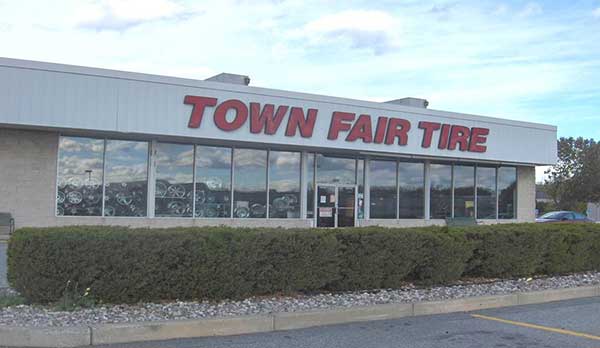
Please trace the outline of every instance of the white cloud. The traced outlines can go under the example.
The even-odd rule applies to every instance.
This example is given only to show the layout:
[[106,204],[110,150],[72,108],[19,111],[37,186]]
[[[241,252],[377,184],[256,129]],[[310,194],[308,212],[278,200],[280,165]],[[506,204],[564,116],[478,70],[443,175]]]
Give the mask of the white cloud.
[[109,183],[129,182],[147,180],[147,167],[145,163],[133,165],[130,164],[126,165],[118,165],[107,167],[106,180]]
[[275,167],[278,167],[282,169],[289,168],[293,169],[298,167],[300,162],[300,153],[292,153],[289,156],[288,153],[284,153],[281,155],[276,152],[271,152],[270,158],[271,162],[275,161],[274,162]]
[[237,172],[238,171],[241,173],[245,173],[246,171],[259,170],[266,168],[266,151],[245,149],[239,149],[234,152],[234,159]]
[[60,151],[65,153],[69,152],[76,153],[81,153],[81,156],[98,156],[104,149],[104,141],[100,139],[87,138],[73,137],[61,137],[60,144]]
[[92,171],[89,173],[93,176],[97,176],[101,178],[102,174],[102,163],[103,163],[101,158],[83,158],[75,156],[61,156],[59,163],[59,169],[60,173],[64,176],[68,175],[73,177],[73,175],[78,176],[88,175],[86,171]]
[[176,159],[174,163],[172,163],[176,166],[181,167],[190,167],[193,165],[194,157],[194,152],[193,148],[188,151],[185,151],[178,154]]
[[535,170],[536,174],[536,183],[542,183],[547,179],[549,178],[549,174],[546,173],[546,171],[553,167],[549,166],[537,166]]
[[231,151],[229,148],[207,147],[199,146],[198,148],[197,146],[196,164],[201,171],[205,169],[211,170],[212,169],[229,169],[231,165]]
[[498,15],[504,15],[508,13],[509,9],[507,5],[505,4],[499,4],[495,9],[493,12],[493,14]]
[[388,50],[399,46],[399,35],[400,27],[398,21],[390,14],[384,11],[372,10],[348,10],[324,16],[309,22],[303,27],[303,34],[307,37],[315,44],[324,44],[341,40],[348,41],[353,48],[368,48],[372,49],[377,53],[383,53]]
[[79,27],[98,30],[115,30],[120,31],[148,22],[159,20],[176,18],[185,14],[186,12],[183,6],[171,0],[100,0],[95,2],[89,3],[79,8],[76,16]]
[[305,28],[308,32],[326,33],[337,32],[345,30],[372,31],[388,31],[393,29],[396,25],[395,21],[391,15],[382,11],[360,10],[350,10],[324,16],[307,24]]
[[[465,69],[451,73],[447,76],[456,82],[456,88],[447,88],[431,93],[431,99],[441,103],[487,103],[520,98],[526,95],[528,96],[541,95],[561,89],[567,82],[570,74],[575,72],[579,69],[575,67],[565,70],[560,65],[546,64],[533,67],[529,64],[495,65],[489,67],[481,67],[474,69]],[[485,76],[485,79],[478,79],[479,76]]]
[[525,5],[523,9],[519,12],[519,16],[524,17],[534,16],[542,13],[543,11],[542,6],[538,3],[534,2],[530,2]]
[[282,180],[274,180],[270,182],[270,184],[269,188],[278,192],[283,192],[298,191],[299,189],[299,180],[297,179],[284,179]]
[[[600,32],[600,20],[593,20],[592,14],[600,19],[600,7],[581,4],[548,6],[542,1],[526,3],[498,2],[419,1],[374,3],[363,0],[343,2],[305,0],[255,1],[226,0],[202,3],[182,0],[152,0],[143,3],[89,0],[64,0],[43,7],[34,1],[9,2],[0,0],[0,37],[2,56],[202,79],[223,71],[251,75],[252,85],[369,100],[388,100],[406,96],[426,97],[433,108],[559,124],[559,134],[600,137],[600,129],[588,125],[598,117],[598,95],[592,95],[600,75],[600,47],[593,33]],[[533,15],[541,10],[541,3],[544,15]]]

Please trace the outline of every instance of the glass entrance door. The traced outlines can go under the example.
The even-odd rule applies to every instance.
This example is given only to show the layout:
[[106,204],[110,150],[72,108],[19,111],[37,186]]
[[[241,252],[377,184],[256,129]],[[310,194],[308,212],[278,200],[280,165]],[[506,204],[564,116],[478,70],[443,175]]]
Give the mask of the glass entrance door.
[[356,191],[354,186],[337,186],[338,194],[337,207],[337,227],[355,227],[356,197]]
[[355,226],[356,208],[356,186],[317,185],[317,202],[316,223],[317,227],[351,227]]
[[317,222],[317,227],[335,227],[335,222],[336,196],[336,186],[324,186],[320,185],[317,189],[317,212],[316,216]]

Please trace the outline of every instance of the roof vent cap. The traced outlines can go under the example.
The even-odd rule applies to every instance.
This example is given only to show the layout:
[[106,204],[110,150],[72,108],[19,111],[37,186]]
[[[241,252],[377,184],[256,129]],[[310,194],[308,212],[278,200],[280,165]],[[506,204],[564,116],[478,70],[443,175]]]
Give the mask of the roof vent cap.
[[214,76],[206,79],[206,81],[211,81],[225,83],[244,85],[248,86],[250,82],[250,78],[248,76],[244,75],[225,73],[221,73],[219,74]]
[[387,101],[384,103],[389,103],[393,104],[422,108],[427,108],[429,104],[429,102],[425,99],[409,97],[398,99]]

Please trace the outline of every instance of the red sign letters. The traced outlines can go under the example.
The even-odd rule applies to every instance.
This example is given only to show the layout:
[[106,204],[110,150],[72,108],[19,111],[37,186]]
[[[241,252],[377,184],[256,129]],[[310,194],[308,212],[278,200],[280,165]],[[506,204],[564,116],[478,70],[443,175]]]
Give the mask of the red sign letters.
[[[184,103],[193,106],[188,124],[188,128],[200,128],[206,108],[214,108],[213,121],[218,128],[226,132],[238,130],[248,122],[251,133],[272,135],[276,133],[283,123],[285,128],[285,136],[293,137],[298,134],[304,138],[311,138],[317,118],[318,110],[309,108],[293,107],[286,105],[261,104],[256,102],[246,103],[236,99],[231,99],[218,103],[217,98],[187,95],[184,99]],[[344,134],[344,140],[350,142],[361,141],[365,143],[370,143],[402,146],[407,144],[412,125],[407,119],[383,116],[378,116],[375,122],[370,115],[366,114],[357,115],[353,113],[340,111],[334,111],[331,116],[327,139],[336,140]],[[474,127],[470,128],[462,125],[422,121],[418,125],[418,129],[422,130],[421,148],[431,148],[434,135],[438,134],[438,141],[437,148],[441,150],[454,150],[483,153],[487,150],[486,143],[490,130],[486,128]],[[235,115],[231,120],[226,117],[228,113]]]

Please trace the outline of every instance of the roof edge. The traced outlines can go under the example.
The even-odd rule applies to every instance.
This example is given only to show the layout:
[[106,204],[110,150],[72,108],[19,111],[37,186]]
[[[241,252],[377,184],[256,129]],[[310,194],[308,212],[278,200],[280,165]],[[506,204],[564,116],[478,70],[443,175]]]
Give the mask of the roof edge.
[[231,84],[226,83],[167,76],[83,66],[0,57],[0,66],[16,68],[93,76],[98,77],[122,79],[145,82],[229,91],[302,100],[351,106],[366,107],[389,111],[402,112],[471,121],[483,121],[500,124],[524,127],[557,132],[557,126],[546,124],[515,120],[479,115],[423,108],[380,102],[292,91]]

